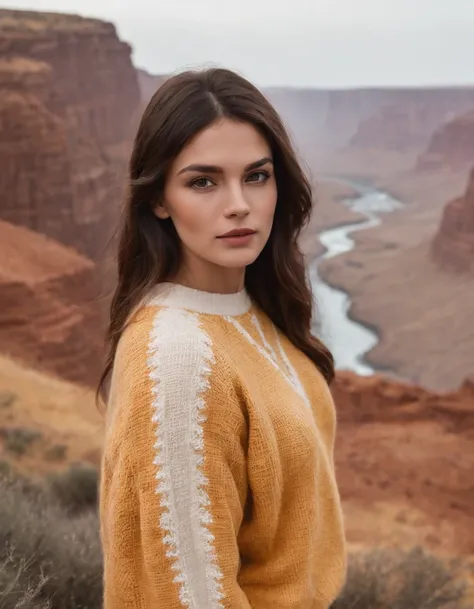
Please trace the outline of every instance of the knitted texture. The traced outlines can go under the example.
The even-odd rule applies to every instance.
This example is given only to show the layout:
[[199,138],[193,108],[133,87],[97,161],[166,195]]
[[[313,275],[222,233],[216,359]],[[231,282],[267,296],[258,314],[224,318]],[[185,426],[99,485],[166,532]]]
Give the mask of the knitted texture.
[[162,283],[133,316],[120,341],[116,355],[107,410],[100,494],[101,531],[104,556],[104,609],[327,609],[342,587],[346,572],[346,551],[340,502],[334,472],[333,453],[336,422],[334,405],[327,384],[312,362],[300,352],[242,292],[230,295],[211,294]]

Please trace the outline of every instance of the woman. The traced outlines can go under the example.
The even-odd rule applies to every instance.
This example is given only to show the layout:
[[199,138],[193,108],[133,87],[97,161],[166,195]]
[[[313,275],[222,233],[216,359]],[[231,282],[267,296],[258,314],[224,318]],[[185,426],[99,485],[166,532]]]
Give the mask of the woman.
[[335,413],[328,385],[333,376],[333,359],[324,345],[310,334],[312,300],[296,239],[311,210],[311,192],[278,115],[261,93],[243,78],[225,69],[183,73],[168,80],[151,99],[139,127],[130,164],[130,194],[125,212],[118,255],[118,286],[112,302],[109,335],[110,351],[101,386],[111,374],[101,481],[101,522],[105,571],[105,609],[230,609],[327,608],[338,593],[345,577],[345,547],[341,512],[333,465]]

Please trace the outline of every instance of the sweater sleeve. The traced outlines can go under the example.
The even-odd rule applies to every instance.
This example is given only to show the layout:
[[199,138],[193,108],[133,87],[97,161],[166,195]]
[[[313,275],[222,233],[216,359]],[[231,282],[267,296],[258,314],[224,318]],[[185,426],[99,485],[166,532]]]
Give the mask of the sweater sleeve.
[[240,560],[237,538],[243,517],[247,488],[245,449],[247,429],[245,417],[225,365],[214,355],[210,340],[200,326],[197,316],[182,312],[179,325],[158,314],[149,329],[139,324],[123,342],[117,354],[108,408],[108,421],[102,465],[100,509],[102,543],[104,556],[104,609],[154,609],[158,607],[198,609],[248,609],[250,605],[238,583]]

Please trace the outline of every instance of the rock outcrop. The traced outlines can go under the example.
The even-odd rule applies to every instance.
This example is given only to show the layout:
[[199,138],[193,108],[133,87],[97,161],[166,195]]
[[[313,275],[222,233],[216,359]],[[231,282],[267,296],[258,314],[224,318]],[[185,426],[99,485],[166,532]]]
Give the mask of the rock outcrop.
[[433,100],[427,99],[423,101],[407,100],[403,103],[395,103],[381,107],[371,116],[360,123],[356,132],[347,145],[351,148],[383,150],[405,153],[411,151],[421,151],[428,143],[433,131],[446,120],[450,110],[449,100],[435,98]]
[[98,290],[95,266],[92,261],[70,249],[44,236],[23,227],[16,226],[0,220],[0,351],[33,367],[53,373],[67,380],[91,385],[96,383],[101,364],[103,342],[100,311],[97,302]]
[[100,144],[111,145],[119,143],[130,136],[128,128],[130,118],[139,104],[140,97],[136,72],[131,60],[131,47],[119,39],[113,24],[94,19],[89,19],[73,15],[1,9],[0,14],[0,57],[18,56],[41,61],[51,66],[55,84],[60,94],[63,109],[69,120],[84,134],[94,136]]
[[339,372],[333,385],[332,390],[338,411],[338,435],[336,449],[336,468],[346,516],[346,525],[349,541],[361,545],[423,545],[441,553],[474,555],[474,531],[469,524],[474,517],[474,490],[468,473],[474,469],[474,453],[471,448],[474,437],[474,380],[466,381],[458,391],[443,395],[435,394],[418,387],[397,382],[377,375],[363,378],[349,372]]
[[138,82],[139,84],[142,102],[145,107],[151,98],[160,86],[164,83],[168,76],[162,75],[152,75],[147,71],[143,69],[137,69]]
[[123,165],[131,139],[131,119],[140,107],[140,94],[136,72],[130,59],[131,47],[119,40],[112,24],[71,15],[2,10],[0,14],[0,122],[2,129],[0,148],[0,186],[2,190],[0,217],[12,223],[21,224],[74,247],[96,260],[100,258],[118,212],[118,201],[121,191],[117,173]]
[[469,112],[457,115],[444,123],[435,131],[426,149],[418,158],[416,168],[421,171],[447,169],[461,170],[471,166],[474,158],[474,101],[473,99],[472,108]]
[[453,200],[447,204],[444,210],[440,226],[432,245],[432,254],[435,261],[441,269],[458,273],[474,273],[474,167],[471,171],[467,187],[464,195]]

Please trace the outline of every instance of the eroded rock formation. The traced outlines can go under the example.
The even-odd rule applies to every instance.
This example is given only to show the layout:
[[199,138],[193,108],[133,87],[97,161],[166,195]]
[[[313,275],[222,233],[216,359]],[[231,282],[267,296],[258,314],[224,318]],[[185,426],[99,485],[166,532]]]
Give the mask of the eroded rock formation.
[[121,189],[120,171],[126,157],[132,134],[131,120],[140,106],[140,95],[136,73],[130,58],[130,47],[119,40],[112,24],[76,16],[22,11],[0,10],[0,121],[2,128],[0,147],[0,186],[2,190],[0,217],[11,222],[24,225],[73,246],[95,260],[100,259],[117,215]]
[[95,265],[92,261],[70,249],[44,236],[23,227],[12,225],[0,219],[0,351],[26,363],[30,366],[53,373],[68,380],[91,385],[97,381],[101,363],[103,340],[100,312],[97,298],[99,293]]
[[432,255],[439,267],[448,271],[474,273],[474,167],[470,173],[467,187],[464,194],[448,203],[444,210],[440,226],[432,245]]
[[418,158],[417,165],[417,170],[462,169],[471,166],[474,158],[474,99],[472,105],[473,109],[469,112],[457,115],[443,123],[434,133],[426,149]]
[[42,61],[50,65],[54,75],[54,81],[60,94],[65,112],[69,120],[84,133],[94,135],[101,144],[118,144],[129,137],[129,121],[139,102],[139,91],[136,72],[131,60],[131,47],[119,39],[113,24],[94,19],[89,19],[73,15],[1,9],[0,14],[0,28],[1,36],[0,53],[1,57],[18,56]]

